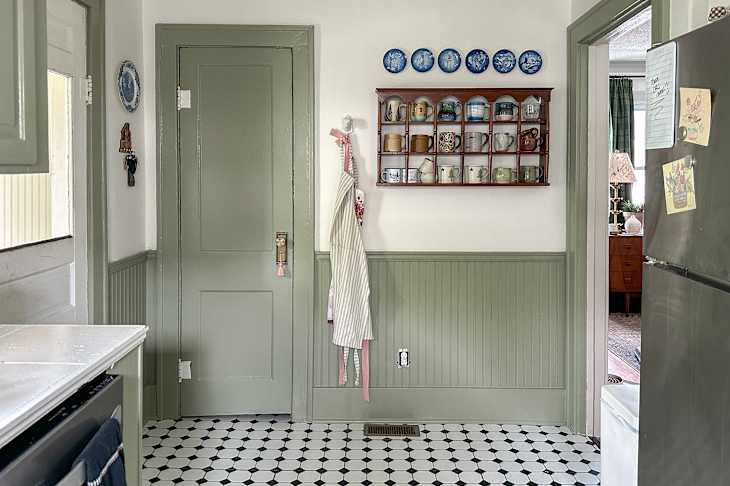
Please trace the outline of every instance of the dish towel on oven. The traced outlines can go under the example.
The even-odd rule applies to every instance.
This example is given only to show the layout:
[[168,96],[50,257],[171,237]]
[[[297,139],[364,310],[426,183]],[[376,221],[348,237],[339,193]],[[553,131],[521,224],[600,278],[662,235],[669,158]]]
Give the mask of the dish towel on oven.
[[74,466],[83,460],[85,464],[87,482],[82,486],[126,486],[125,471],[123,453],[122,436],[120,424],[116,418],[109,418],[102,425],[82,451],[74,462]]
[[340,347],[339,356],[339,383],[343,386],[347,381],[347,363],[352,349],[355,370],[355,385],[362,383],[363,400],[369,401],[369,341],[373,339],[369,300],[370,293],[367,260],[362,240],[360,223],[358,218],[360,214],[357,210],[357,182],[353,173],[357,174],[351,153],[349,136],[337,130],[331,132],[337,139],[343,161],[343,169],[338,186],[330,234],[330,255],[332,276],[328,304],[328,320],[332,321],[333,333],[333,343]]

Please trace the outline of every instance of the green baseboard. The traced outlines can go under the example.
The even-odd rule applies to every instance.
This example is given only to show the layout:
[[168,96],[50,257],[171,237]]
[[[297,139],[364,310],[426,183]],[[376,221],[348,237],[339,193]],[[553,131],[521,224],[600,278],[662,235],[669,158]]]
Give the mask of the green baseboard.
[[353,388],[314,388],[313,393],[313,412],[315,421],[350,421],[400,422],[481,423],[510,423],[552,425],[564,423],[565,390],[523,389],[458,388],[374,388],[370,390],[370,402],[363,402],[360,390]]

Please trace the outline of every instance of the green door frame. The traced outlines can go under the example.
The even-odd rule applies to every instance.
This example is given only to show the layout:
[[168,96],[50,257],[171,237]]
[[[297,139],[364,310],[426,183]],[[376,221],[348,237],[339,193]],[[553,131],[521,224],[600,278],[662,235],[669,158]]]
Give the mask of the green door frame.
[[158,145],[157,167],[158,171],[158,236],[159,306],[157,322],[161,324],[158,375],[158,410],[163,418],[177,418],[180,414],[180,399],[178,379],[178,364],[180,344],[179,218],[179,171],[176,97],[179,49],[188,46],[226,46],[287,48],[292,50],[294,95],[293,118],[294,233],[293,238],[293,370],[292,415],[295,420],[305,420],[311,417],[311,364],[309,358],[312,345],[314,262],[314,215],[313,192],[314,163],[313,72],[313,26],[253,26],[157,24],[156,29],[156,42]]
[[108,300],[107,255],[108,251],[107,230],[107,195],[106,172],[106,137],[105,76],[105,0],[74,0],[87,9],[87,73],[94,79],[93,101],[87,112],[87,247],[87,259],[89,322],[93,324],[103,324],[108,322]]
[[566,230],[567,275],[566,284],[568,330],[567,334],[566,385],[567,390],[566,411],[567,426],[582,434],[586,428],[587,338],[586,332],[587,290],[587,248],[588,160],[589,156],[588,133],[589,87],[588,83],[589,47],[622,23],[651,5],[652,9],[652,39],[654,43],[669,39],[670,0],[603,0],[568,27],[568,132]]

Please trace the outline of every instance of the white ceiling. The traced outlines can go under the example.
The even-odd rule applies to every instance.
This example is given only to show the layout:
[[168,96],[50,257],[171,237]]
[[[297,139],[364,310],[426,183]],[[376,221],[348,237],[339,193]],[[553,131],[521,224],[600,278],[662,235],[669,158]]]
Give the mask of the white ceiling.
[[609,56],[611,61],[644,61],[646,56],[646,52],[651,46],[651,10],[650,7],[624,23],[608,35],[609,43]]

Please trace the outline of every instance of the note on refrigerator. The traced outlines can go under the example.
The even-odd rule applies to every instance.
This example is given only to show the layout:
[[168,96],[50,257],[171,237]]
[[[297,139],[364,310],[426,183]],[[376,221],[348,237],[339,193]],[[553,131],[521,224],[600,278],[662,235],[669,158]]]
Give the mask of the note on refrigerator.
[[677,48],[675,42],[671,42],[647,52],[646,65],[647,97],[646,136],[646,149],[652,149],[669,148],[673,147],[675,140],[675,128],[676,56]]

